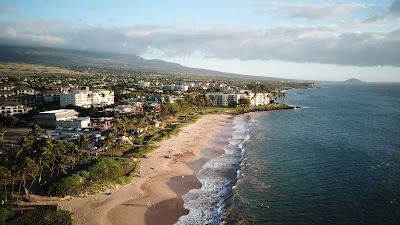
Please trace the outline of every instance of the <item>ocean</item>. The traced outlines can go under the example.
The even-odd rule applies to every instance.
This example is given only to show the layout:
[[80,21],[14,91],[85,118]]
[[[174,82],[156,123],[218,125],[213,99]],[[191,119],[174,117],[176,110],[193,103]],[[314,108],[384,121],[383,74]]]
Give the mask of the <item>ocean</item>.
[[191,191],[184,196],[185,208],[189,209],[189,214],[180,218],[177,224],[293,224],[319,224],[345,225],[356,224],[381,225],[400,224],[400,84],[362,84],[335,85],[331,84],[312,89],[298,89],[288,90],[285,103],[302,107],[300,109],[292,110],[250,113],[234,118],[234,133],[228,145],[224,147],[225,154],[206,163],[197,176],[202,184],[200,189]]

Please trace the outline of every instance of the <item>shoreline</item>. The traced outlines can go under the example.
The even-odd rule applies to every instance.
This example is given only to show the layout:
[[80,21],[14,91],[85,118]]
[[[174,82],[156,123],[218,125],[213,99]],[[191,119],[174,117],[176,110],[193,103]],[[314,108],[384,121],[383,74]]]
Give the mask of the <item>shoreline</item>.
[[[201,184],[197,179],[196,175],[204,164],[211,159],[217,157],[223,153],[223,144],[213,147],[211,143],[217,139],[216,135],[220,133],[231,124],[233,116],[221,114],[210,114],[204,116],[194,124],[188,124],[176,135],[167,140],[159,142],[160,148],[151,154],[145,159],[139,159],[141,162],[141,177],[136,177],[130,184],[126,185],[120,186],[110,191],[111,195],[106,195],[105,192],[83,197],[75,197],[68,201],[60,202],[60,209],[73,212],[74,218],[78,225],[87,225],[132,224],[133,220],[135,224],[141,225],[152,224],[172,224],[176,223],[179,217],[187,214],[188,210],[184,209],[182,196],[191,190],[200,188]],[[223,142],[227,142],[227,140],[218,141]],[[150,200],[150,207],[147,206]]]

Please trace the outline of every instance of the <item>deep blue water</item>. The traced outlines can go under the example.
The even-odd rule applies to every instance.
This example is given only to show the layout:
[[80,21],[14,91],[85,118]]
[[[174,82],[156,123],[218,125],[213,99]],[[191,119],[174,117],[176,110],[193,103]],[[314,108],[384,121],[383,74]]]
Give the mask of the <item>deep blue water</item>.
[[400,224],[400,84],[369,84],[365,85],[329,85],[324,88],[288,91],[286,103],[303,107],[295,110],[253,113],[240,119],[246,122],[249,139],[236,149],[241,152],[241,164],[234,189],[228,195],[224,201],[227,212],[225,221],[231,224],[326,224],[342,225],[353,224],[383,225]]

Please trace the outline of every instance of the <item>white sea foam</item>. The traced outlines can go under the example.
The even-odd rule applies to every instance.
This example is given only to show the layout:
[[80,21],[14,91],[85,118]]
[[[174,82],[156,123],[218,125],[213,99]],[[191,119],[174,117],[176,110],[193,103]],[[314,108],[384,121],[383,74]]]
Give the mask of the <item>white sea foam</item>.
[[239,167],[242,155],[243,143],[250,139],[248,127],[249,118],[246,116],[239,116],[234,119],[234,131],[228,145],[224,147],[224,154],[207,162],[197,176],[197,177],[202,185],[200,189],[195,189],[190,191],[185,195],[183,197],[184,203],[184,207],[189,210],[189,214],[179,218],[177,225],[185,225],[189,224],[196,225],[206,224],[215,225],[220,224],[222,216],[226,213],[225,199],[232,190],[236,182],[237,170]]

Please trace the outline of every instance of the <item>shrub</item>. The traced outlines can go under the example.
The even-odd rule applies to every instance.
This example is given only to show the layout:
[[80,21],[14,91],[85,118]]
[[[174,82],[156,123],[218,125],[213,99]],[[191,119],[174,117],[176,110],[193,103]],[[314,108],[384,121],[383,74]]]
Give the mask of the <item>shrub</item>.
[[72,225],[73,223],[70,212],[61,211],[57,211],[55,206],[38,206],[33,210],[29,211],[25,211],[24,214],[21,215],[11,221],[7,224],[14,225],[29,225],[33,224],[48,225],[56,224],[59,225]]
[[14,213],[3,207],[1,207],[0,210],[0,225],[4,225],[7,224],[7,220],[15,215],[14,214]]
[[55,183],[50,187],[49,192],[50,194],[57,195],[77,195],[80,193],[81,189],[81,177],[77,174],[73,174],[70,176],[66,177]]
[[81,171],[80,170],[79,174],[81,177],[88,178],[89,176],[89,172],[85,170]]

